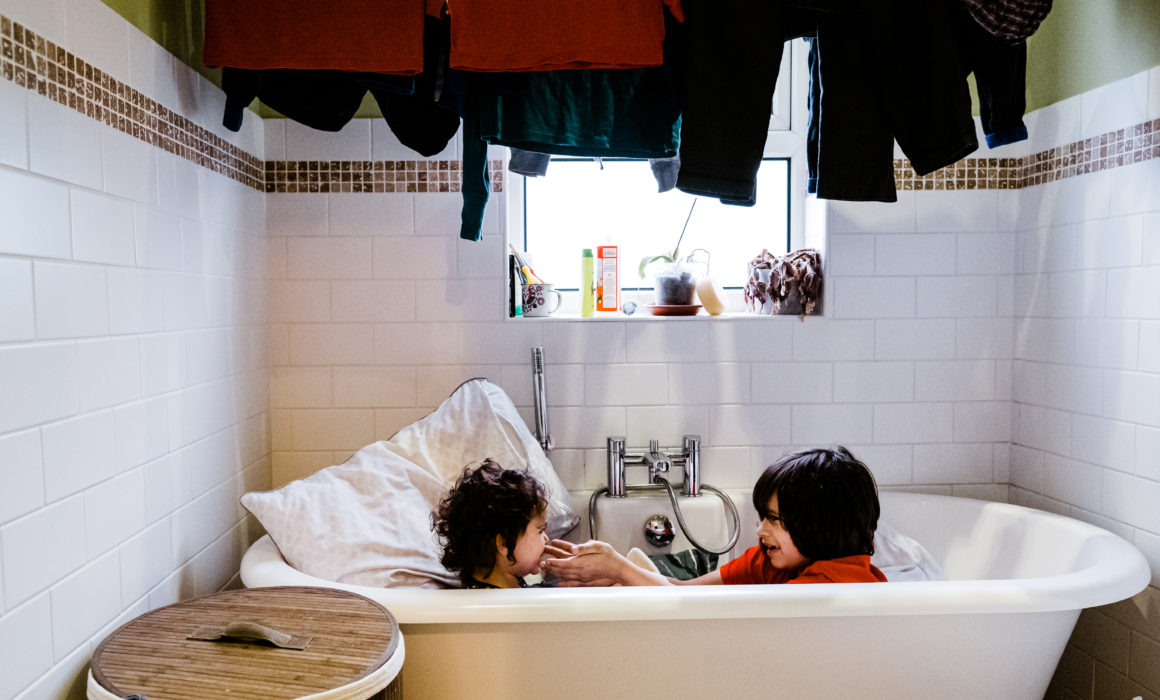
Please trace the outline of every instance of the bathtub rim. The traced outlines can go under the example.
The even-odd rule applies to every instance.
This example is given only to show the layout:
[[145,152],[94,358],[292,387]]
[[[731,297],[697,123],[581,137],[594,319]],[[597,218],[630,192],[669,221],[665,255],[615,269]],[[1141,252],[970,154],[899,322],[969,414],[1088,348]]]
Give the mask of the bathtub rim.
[[957,497],[907,493],[903,497],[977,503],[992,508],[1012,509],[1028,517],[1057,518],[1084,532],[1097,547],[1097,555],[1082,568],[1062,575],[1014,579],[838,584],[812,584],[788,586],[749,585],[741,586],[574,588],[484,590],[389,589],[332,582],[303,573],[287,564],[268,535],[264,535],[248,548],[242,559],[241,580],[248,587],[299,585],[338,588],[364,595],[386,606],[402,624],[564,622],[623,620],[701,619],[959,614],[997,614],[1051,612],[1095,607],[1131,597],[1148,586],[1152,573],[1142,554],[1123,538],[1089,523],[1026,507]]

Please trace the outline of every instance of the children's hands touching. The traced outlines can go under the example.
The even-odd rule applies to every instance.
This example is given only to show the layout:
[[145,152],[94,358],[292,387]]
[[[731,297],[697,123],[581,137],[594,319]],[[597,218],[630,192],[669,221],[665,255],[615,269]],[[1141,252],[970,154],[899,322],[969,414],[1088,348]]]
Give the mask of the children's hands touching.
[[545,548],[544,553],[544,557],[559,559],[575,556],[578,545],[561,539],[552,539]]
[[607,586],[622,582],[620,574],[624,564],[632,565],[605,542],[593,540],[577,545],[557,540],[551,543],[546,551],[554,549],[564,555],[553,554],[553,558],[546,559],[542,564],[545,571],[555,576],[560,587],[591,586]]

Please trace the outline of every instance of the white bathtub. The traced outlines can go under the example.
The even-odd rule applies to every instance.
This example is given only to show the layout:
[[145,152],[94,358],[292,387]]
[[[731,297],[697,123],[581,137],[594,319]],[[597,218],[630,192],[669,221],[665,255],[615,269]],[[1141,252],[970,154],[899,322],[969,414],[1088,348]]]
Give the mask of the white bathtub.
[[[385,604],[401,623],[409,654],[402,672],[405,700],[460,698],[544,699],[597,698],[1002,698],[1040,700],[1081,609],[1128,598],[1146,587],[1151,573],[1142,555],[1123,539],[1086,523],[1016,506],[949,497],[882,492],[882,517],[926,546],[943,565],[949,581],[914,583],[519,590],[403,590],[340,585],[311,577],[288,566],[267,537],[255,542],[243,559],[241,577],[246,586],[317,585],[353,590]],[[632,511],[632,522],[668,509],[667,500],[650,493],[601,503],[599,534],[621,546],[632,543],[604,526]],[[730,492],[742,510],[742,548],[754,542],[754,516],[747,492]],[[701,518],[720,507],[705,496],[689,507],[690,517],[706,528]],[[705,544],[724,541],[724,533],[694,530]],[[578,511],[586,515],[586,494],[576,494]],[[586,536],[586,524],[574,539]]]

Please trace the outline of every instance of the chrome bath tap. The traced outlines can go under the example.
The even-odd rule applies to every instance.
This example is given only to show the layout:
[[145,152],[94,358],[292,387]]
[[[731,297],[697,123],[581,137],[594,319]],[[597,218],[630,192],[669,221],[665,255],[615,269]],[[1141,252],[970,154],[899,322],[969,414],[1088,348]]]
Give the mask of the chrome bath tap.
[[650,484],[676,466],[682,466],[684,470],[684,482],[681,495],[692,496],[700,495],[701,480],[700,473],[700,437],[696,435],[685,435],[681,449],[671,448],[660,448],[658,440],[650,440],[648,451],[627,452],[625,448],[625,438],[621,436],[607,437],[608,494],[613,497],[626,496],[625,465],[640,465],[647,466],[649,470],[648,480]]

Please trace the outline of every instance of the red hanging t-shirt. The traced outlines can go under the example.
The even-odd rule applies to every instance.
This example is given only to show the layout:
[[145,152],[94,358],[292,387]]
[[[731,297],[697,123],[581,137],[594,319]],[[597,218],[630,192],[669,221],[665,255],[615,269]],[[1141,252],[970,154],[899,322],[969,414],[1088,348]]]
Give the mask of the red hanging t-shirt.
[[452,68],[485,72],[521,72],[565,69],[636,68],[661,65],[663,61],[664,13],[666,5],[678,21],[684,20],[679,0],[449,0],[447,4],[451,20],[450,64]]
[[338,70],[406,75],[422,73],[424,60],[423,39],[427,0],[345,0],[341,2],[319,2],[315,0],[263,0],[259,2],[236,2],[232,0],[205,0],[206,19],[204,61],[206,65],[250,69],[269,69]]
[[749,584],[812,583],[843,583],[886,582],[886,577],[878,568],[871,564],[869,555],[856,555],[827,560],[815,561],[799,572],[774,568],[760,546],[755,546],[748,549],[740,556],[721,566],[719,570],[724,584],[732,585]]

